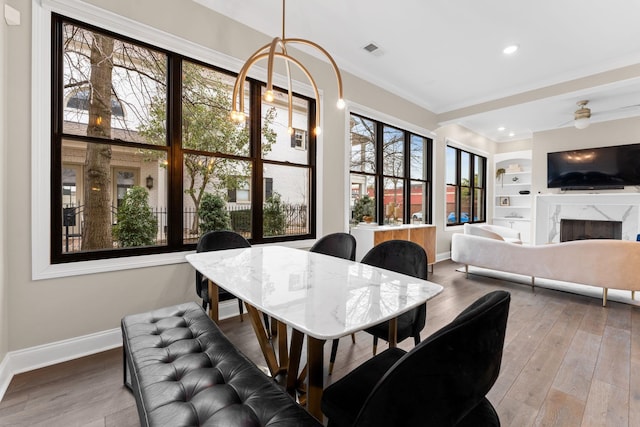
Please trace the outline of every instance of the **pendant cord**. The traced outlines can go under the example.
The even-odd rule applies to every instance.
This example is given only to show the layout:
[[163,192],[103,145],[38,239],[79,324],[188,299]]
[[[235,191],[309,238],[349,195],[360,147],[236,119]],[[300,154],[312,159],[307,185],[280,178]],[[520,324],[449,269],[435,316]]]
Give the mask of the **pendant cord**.
[[286,0],[283,0],[282,13],[282,40],[285,40],[285,6]]

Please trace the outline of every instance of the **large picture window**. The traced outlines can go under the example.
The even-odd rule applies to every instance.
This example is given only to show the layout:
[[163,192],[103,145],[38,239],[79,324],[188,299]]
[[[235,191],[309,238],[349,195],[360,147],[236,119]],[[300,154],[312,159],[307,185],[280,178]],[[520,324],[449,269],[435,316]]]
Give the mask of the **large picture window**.
[[486,222],[486,158],[459,148],[448,145],[446,149],[446,225],[460,225],[464,223]]
[[239,125],[230,119],[231,99],[235,75],[222,69],[58,15],[52,14],[52,137],[51,224],[59,224],[51,229],[51,263],[57,263],[177,251],[192,249],[202,233],[211,229],[234,229],[255,243],[312,238],[315,232],[315,137],[307,131],[314,128],[315,100],[295,94],[293,117],[296,134],[296,150],[292,150],[292,137],[287,131],[287,94],[279,92],[270,104],[262,100],[263,83],[248,80],[245,96],[247,123]]
[[350,145],[351,149],[350,168],[351,203],[351,222],[354,224],[371,221],[380,224],[417,223],[431,223],[431,176],[432,140],[409,131],[355,114],[350,115]]

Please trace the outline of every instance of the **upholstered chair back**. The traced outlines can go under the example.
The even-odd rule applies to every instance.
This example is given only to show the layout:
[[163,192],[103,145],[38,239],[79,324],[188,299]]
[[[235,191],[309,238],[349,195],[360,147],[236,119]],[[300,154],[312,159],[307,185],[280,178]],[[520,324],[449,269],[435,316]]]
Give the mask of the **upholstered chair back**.
[[356,246],[356,239],[350,234],[342,232],[338,232],[323,236],[310,248],[310,252],[314,252],[341,258],[353,261],[355,260]]
[[454,426],[479,407],[491,408],[490,404],[484,405],[485,396],[497,379],[501,364],[510,299],[510,293],[503,291],[495,291],[480,298],[466,309],[449,324],[432,335],[402,357],[388,370],[369,395],[357,418],[355,426],[415,425]]

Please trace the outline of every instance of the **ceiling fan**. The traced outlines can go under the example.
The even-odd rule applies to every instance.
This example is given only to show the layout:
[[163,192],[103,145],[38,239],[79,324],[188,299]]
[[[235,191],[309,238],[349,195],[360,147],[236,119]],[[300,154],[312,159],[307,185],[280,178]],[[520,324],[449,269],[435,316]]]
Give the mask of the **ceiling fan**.
[[[584,129],[589,126],[592,115],[591,109],[587,105],[589,102],[589,100],[582,100],[577,102],[578,109],[574,113],[574,119],[566,122],[561,125],[561,127],[571,123],[578,129]],[[594,114],[602,115],[603,114],[625,109],[632,108],[640,107],[640,104],[635,104],[614,109],[607,111],[601,111]]]
[[590,123],[591,109],[586,107],[589,101],[587,100],[577,101],[578,108],[579,109],[575,111],[574,116],[574,126],[578,129],[583,129],[587,127]]

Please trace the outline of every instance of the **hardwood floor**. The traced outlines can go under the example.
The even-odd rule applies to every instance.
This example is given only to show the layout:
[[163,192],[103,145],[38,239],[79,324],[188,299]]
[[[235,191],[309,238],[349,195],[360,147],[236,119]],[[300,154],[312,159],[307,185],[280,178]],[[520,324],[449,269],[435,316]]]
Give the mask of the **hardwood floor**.
[[[447,323],[478,297],[494,289],[504,289],[511,292],[512,298],[501,372],[499,378],[488,396],[498,411],[503,426],[640,426],[640,307],[610,301],[607,308],[602,308],[600,299],[543,289],[532,291],[529,286],[478,276],[465,279],[465,275],[454,270],[459,266],[447,260],[437,264],[429,279],[444,286],[444,292],[428,303],[427,325],[422,335],[426,337]],[[109,351],[15,376],[0,406],[0,426],[138,426],[138,418],[133,397],[122,385],[121,349]],[[372,340],[366,333],[357,333],[355,345],[348,336],[341,340],[334,372],[327,382],[334,381],[371,356]],[[249,322],[235,318],[222,321],[221,326],[229,338],[249,357],[261,366],[265,364]],[[412,340],[407,340],[399,345],[408,350],[412,347]],[[327,362],[330,345],[325,345]]]

